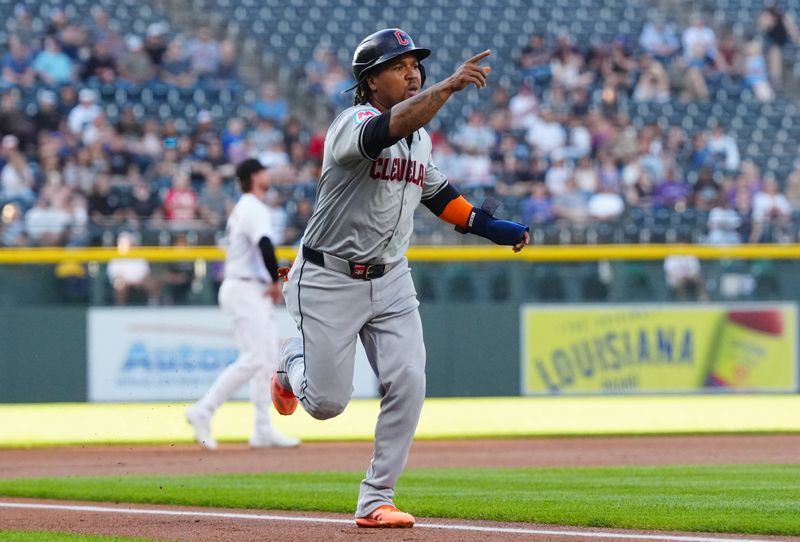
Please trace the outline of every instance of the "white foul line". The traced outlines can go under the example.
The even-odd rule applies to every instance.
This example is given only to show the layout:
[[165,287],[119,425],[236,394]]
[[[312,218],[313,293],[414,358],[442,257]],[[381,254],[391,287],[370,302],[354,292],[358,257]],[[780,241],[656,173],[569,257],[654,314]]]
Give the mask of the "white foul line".
[[[277,521],[316,523],[354,524],[353,519],[345,519],[236,513],[123,508],[88,506],[27,503],[10,503],[0,502],[0,508],[59,510],[82,512],[177,516]],[[766,539],[728,538],[674,535],[638,534],[614,532],[574,531],[522,528],[513,528],[442,524],[417,523],[414,528],[427,528],[449,530],[532,535],[543,535],[601,539],[606,538],[640,540],[652,540],[678,542],[772,542]]]

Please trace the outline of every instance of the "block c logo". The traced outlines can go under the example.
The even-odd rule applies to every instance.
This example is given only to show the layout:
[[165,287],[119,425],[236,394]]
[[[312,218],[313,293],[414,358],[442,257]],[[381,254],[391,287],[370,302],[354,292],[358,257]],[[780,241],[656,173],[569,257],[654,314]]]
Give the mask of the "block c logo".
[[400,45],[404,46],[409,44],[410,40],[407,35],[403,32],[399,30],[394,33],[394,34]]

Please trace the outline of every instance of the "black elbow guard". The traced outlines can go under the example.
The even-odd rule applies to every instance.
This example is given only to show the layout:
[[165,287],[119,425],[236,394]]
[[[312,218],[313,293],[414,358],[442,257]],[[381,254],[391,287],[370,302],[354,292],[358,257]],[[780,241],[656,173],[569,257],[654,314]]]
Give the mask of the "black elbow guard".
[[273,281],[277,283],[279,279],[277,259],[275,253],[274,247],[271,241],[268,237],[264,236],[259,241],[259,246],[266,269]]

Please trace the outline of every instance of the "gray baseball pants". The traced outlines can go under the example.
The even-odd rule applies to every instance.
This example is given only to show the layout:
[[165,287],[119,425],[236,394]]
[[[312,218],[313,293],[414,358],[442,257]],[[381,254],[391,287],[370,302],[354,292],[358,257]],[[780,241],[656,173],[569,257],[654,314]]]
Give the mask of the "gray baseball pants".
[[370,364],[378,379],[381,398],[380,411],[375,430],[374,453],[365,477],[361,482],[356,517],[366,516],[381,505],[392,504],[396,481],[405,467],[425,396],[425,350],[416,294],[407,260],[398,261],[384,276],[370,280],[355,279],[343,273],[316,265],[298,256],[283,289],[286,306],[297,323],[302,339],[285,350],[288,378],[294,393],[309,414],[318,419],[327,419],[342,413],[351,398],[357,336],[361,338]]

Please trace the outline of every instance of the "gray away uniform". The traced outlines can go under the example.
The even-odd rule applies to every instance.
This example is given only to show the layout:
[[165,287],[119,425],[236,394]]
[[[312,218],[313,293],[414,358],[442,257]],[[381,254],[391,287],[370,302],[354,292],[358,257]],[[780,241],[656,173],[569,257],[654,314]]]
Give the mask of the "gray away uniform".
[[[392,503],[396,482],[405,466],[425,395],[425,350],[416,294],[405,254],[411,238],[414,211],[423,199],[430,198],[444,188],[448,182],[431,161],[431,140],[424,128],[386,149],[374,160],[367,156],[363,143],[364,125],[380,113],[368,105],[348,108],[335,119],[327,133],[316,207],[305,233],[303,244],[316,251],[316,259],[298,254],[284,287],[285,302],[299,329],[302,337],[285,348],[288,381],[304,408],[315,418],[324,419],[339,415],[351,400],[356,338],[361,337],[371,367],[379,379],[382,401],[375,433],[375,452],[361,486],[356,517],[366,516],[381,505]],[[387,264],[383,276],[369,280],[354,278],[371,272],[369,267],[354,264]]]

